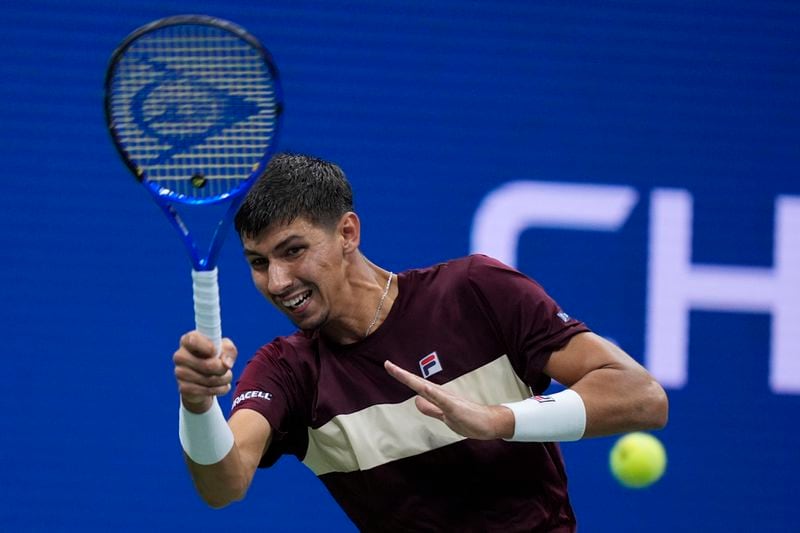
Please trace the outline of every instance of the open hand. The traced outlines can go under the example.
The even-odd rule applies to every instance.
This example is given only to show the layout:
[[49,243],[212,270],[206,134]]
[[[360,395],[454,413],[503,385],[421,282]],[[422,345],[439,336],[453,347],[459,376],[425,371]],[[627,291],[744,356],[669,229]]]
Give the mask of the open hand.
[[416,406],[421,413],[440,420],[457,433],[466,437],[484,440],[503,438],[510,438],[514,432],[514,417],[511,410],[501,405],[487,406],[467,400],[448,391],[440,385],[428,381],[405,370],[387,360],[383,365],[390,375],[417,393]]

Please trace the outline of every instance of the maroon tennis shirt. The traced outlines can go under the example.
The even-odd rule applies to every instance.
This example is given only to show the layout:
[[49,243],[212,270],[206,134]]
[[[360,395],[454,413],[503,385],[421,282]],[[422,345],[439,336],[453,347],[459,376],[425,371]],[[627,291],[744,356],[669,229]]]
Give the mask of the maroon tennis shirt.
[[517,401],[545,391],[551,380],[542,371],[552,352],[564,346],[573,335],[588,330],[585,325],[565,314],[535,281],[491,258],[475,255],[398,275],[399,293],[385,321],[369,337],[350,345],[335,345],[318,334],[298,333],[276,339],[260,349],[246,367],[237,385],[232,410],[253,409],[269,420],[274,438],[260,465],[267,468],[284,454],[295,455],[318,476],[354,523],[363,531],[575,531],[575,520],[567,492],[567,477],[558,444],[470,440],[453,432],[439,421],[419,413],[414,404],[414,393],[387,374],[382,365],[386,359],[470,399],[487,404]]

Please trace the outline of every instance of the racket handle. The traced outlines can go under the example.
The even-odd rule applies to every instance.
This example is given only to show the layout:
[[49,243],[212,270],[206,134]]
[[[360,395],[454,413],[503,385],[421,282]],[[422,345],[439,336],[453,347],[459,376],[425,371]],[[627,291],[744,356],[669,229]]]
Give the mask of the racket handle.
[[218,271],[216,267],[209,271],[192,270],[195,322],[197,331],[209,338],[214,343],[218,356],[221,351],[221,319],[218,280]]

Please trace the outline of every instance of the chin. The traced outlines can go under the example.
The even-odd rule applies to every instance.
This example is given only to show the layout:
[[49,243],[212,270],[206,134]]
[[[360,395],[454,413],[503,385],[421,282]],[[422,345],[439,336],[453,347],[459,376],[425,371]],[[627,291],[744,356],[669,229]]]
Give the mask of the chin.
[[322,317],[308,317],[303,320],[292,320],[296,327],[302,330],[307,331],[313,331],[321,328],[327,321],[327,316]]

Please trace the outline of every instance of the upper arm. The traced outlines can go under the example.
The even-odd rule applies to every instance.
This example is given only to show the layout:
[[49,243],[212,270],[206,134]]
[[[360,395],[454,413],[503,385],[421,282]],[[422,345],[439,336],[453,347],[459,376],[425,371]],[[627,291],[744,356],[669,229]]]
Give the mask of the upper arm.
[[562,346],[569,338],[575,339],[580,332],[589,330],[584,324],[565,313],[555,301],[537,282],[520,272],[491,258],[480,256],[471,256],[469,272],[469,283],[474,292],[477,306],[483,310],[487,319],[520,378],[533,388],[534,392],[542,393],[551,381],[542,373],[553,351]]
[[589,332],[583,332],[573,336],[563,348],[553,352],[544,368],[544,373],[569,388],[592,371],[606,368],[646,373],[645,369],[630,356],[614,344],[596,334]]
[[544,369],[545,373],[562,384],[576,391],[582,399],[586,409],[586,436],[598,436],[630,431],[660,428],[666,424],[668,413],[668,401],[663,389],[645,368],[614,344],[593,333],[585,332],[573,336],[562,349],[552,353]]
[[251,480],[262,458],[266,452],[272,440],[272,429],[268,421],[259,413],[250,409],[239,409],[233,413],[228,422],[233,433],[236,446],[241,461],[249,480]]

